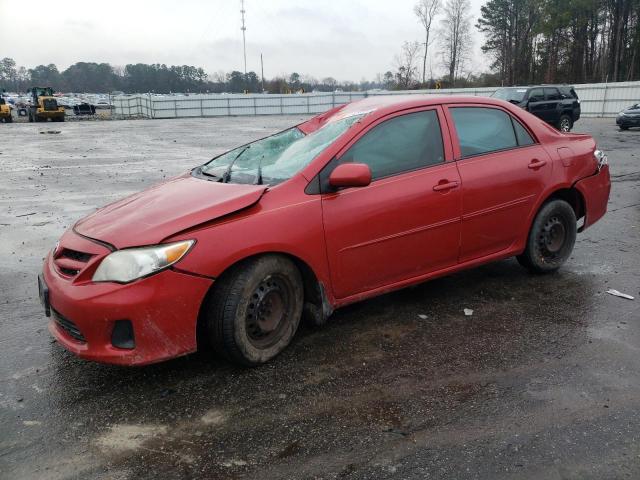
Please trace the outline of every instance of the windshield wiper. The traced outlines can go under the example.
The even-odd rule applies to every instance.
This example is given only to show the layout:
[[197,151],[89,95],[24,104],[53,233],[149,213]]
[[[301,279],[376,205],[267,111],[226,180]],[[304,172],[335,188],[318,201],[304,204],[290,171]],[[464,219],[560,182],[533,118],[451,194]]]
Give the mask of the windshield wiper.
[[262,185],[263,183],[262,170],[261,166],[264,155],[262,155],[259,160],[257,174],[256,179],[254,183],[256,185]]
[[230,163],[223,175],[222,178],[221,182],[223,183],[227,183],[230,181],[232,168],[238,158],[246,151],[250,148],[250,144],[240,152],[239,153]]

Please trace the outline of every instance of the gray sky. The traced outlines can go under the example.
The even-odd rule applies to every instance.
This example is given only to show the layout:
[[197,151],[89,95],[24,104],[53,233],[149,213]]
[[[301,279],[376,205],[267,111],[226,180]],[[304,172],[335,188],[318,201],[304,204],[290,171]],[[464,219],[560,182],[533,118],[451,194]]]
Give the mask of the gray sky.
[[[116,65],[139,62],[147,63],[186,64],[201,66],[209,73],[243,69],[240,23],[240,0],[112,0],[106,1],[84,0],[0,0],[0,57],[10,56],[19,64],[29,67],[44,63],[55,63],[61,70],[78,61],[106,62]],[[392,68],[394,58],[404,40],[422,40],[422,30],[413,12],[414,0],[326,0],[322,2],[305,0],[246,0],[247,45],[248,69],[259,73],[261,51],[264,55],[266,78],[294,71],[319,78],[330,76],[343,80],[373,79],[375,75]],[[481,35],[473,28],[474,49],[470,66],[473,71],[485,71],[489,62],[480,52]],[[430,47],[434,74],[442,73],[437,41]],[[474,25],[484,0],[471,0],[472,8],[470,13]],[[39,16],[38,11],[48,12]]]

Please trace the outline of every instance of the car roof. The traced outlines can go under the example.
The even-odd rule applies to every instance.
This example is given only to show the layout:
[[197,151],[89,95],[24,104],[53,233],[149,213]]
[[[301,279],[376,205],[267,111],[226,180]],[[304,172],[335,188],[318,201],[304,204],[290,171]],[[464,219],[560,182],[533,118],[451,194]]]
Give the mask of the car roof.
[[493,98],[468,95],[450,95],[428,94],[405,94],[401,95],[381,95],[372,96],[348,104],[333,114],[342,117],[372,113],[376,113],[385,114],[391,111],[397,111],[426,106],[445,104],[466,103],[473,104],[499,105],[504,106],[504,102]]

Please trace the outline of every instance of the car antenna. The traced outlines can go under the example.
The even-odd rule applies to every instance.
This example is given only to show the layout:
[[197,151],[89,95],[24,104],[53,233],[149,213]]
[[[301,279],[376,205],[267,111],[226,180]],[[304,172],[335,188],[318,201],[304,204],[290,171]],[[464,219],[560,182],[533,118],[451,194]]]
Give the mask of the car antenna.
[[247,150],[250,148],[250,145],[245,148],[232,160],[227,168],[224,173],[221,180],[222,183],[228,183],[230,179],[231,175],[231,171],[233,166],[238,158]]

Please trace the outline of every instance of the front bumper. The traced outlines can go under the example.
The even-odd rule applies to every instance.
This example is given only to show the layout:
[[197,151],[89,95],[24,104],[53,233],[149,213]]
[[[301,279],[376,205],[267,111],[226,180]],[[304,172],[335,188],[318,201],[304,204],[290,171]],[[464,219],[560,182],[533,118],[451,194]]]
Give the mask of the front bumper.
[[[196,334],[197,319],[202,301],[214,280],[169,269],[143,279],[128,284],[98,283],[82,280],[82,271],[75,280],[62,275],[54,262],[51,252],[46,258],[43,270],[43,278],[48,288],[48,299],[51,309],[50,332],[62,346],[82,358],[99,362],[132,366],[154,363],[190,353],[197,349]],[[117,348],[112,343],[112,337],[117,321],[128,320],[134,329],[135,348]],[[87,240],[68,232],[60,242],[63,248],[65,239],[73,235],[74,249]]]
[[595,174],[579,181],[574,185],[580,192],[585,202],[585,220],[583,225],[580,230],[581,231],[592,225],[606,214],[611,187],[609,168],[608,164],[604,164],[600,170]]

